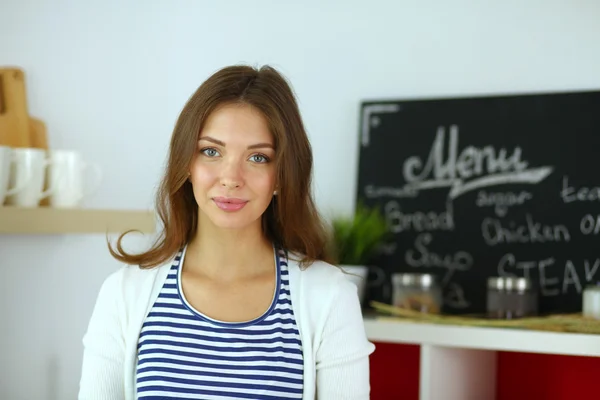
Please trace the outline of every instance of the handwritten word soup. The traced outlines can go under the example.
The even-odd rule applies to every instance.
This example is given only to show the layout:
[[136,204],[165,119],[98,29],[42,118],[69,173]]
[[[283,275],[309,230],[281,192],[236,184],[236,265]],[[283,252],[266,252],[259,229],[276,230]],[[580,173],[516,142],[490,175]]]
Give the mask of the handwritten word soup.
[[470,303],[466,298],[464,290],[460,284],[451,280],[456,271],[468,271],[473,265],[474,261],[472,255],[465,251],[458,251],[452,254],[438,254],[429,247],[433,241],[433,235],[430,233],[421,233],[416,238],[414,244],[414,248],[408,249],[405,254],[405,263],[409,266],[415,268],[442,268],[447,270],[441,280],[441,284],[446,287],[444,299],[445,303],[454,308],[459,309],[463,309],[469,307]]
[[446,283],[451,278],[454,271],[465,271],[469,269],[473,266],[473,259],[472,255],[465,251],[457,251],[451,254],[439,254],[433,251],[428,246],[433,242],[433,235],[429,233],[422,233],[416,237],[413,248],[408,249],[405,254],[405,260],[406,264],[412,267],[438,267],[445,268],[447,272],[443,279],[442,283]]

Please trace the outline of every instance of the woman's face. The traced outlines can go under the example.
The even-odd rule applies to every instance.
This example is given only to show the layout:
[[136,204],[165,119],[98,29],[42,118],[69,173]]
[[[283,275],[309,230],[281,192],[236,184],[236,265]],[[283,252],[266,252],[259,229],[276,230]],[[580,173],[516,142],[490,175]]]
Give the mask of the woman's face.
[[190,179],[196,201],[199,207],[199,224],[212,223],[215,227],[229,229],[244,229],[248,228],[261,229],[261,217],[270,203],[275,189],[276,170],[275,165],[275,152],[273,138],[265,118],[258,110],[247,105],[231,104],[216,109],[208,118],[200,134],[197,152],[192,161],[190,169]]

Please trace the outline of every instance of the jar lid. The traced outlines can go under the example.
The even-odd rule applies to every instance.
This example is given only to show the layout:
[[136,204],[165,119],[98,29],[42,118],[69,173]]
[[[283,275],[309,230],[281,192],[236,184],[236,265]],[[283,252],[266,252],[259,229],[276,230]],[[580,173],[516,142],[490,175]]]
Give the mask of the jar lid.
[[522,277],[490,277],[487,282],[489,289],[500,290],[513,291],[511,290],[524,291],[532,289],[532,283],[530,279]]
[[430,274],[403,273],[402,273],[397,273],[392,275],[392,281],[394,285],[411,286],[418,286],[426,288],[430,287],[434,285],[436,280],[434,275]]

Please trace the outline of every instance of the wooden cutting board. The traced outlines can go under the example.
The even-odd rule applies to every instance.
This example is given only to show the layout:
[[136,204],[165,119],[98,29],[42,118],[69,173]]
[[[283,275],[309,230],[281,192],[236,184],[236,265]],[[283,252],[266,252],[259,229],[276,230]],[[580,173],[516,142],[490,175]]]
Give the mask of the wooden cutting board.
[[[49,149],[47,136],[46,127],[45,123],[41,120],[34,118],[30,117],[29,122],[30,147],[35,148],[39,148],[45,150]],[[48,197],[46,197],[40,201],[39,206],[45,207],[49,206],[49,201]],[[44,185],[44,190],[49,189],[47,179]]]
[[31,142],[30,137],[30,124],[27,106],[25,84],[25,77],[23,71],[17,68],[0,68],[0,145],[4,145],[14,147],[30,147]]
[[29,117],[29,133],[30,147],[43,149],[48,151],[48,144],[47,131],[45,123],[41,120],[34,118]]

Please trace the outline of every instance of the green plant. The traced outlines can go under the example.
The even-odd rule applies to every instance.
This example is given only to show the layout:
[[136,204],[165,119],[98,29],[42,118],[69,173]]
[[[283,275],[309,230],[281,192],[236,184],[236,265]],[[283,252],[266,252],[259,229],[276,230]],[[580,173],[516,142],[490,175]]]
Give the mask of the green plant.
[[359,203],[353,216],[349,217],[338,216],[333,218],[331,222],[331,235],[330,242],[332,247],[331,250],[335,258],[338,265],[365,265],[376,252],[378,248],[387,237],[389,232],[387,221],[378,208],[369,208]]

